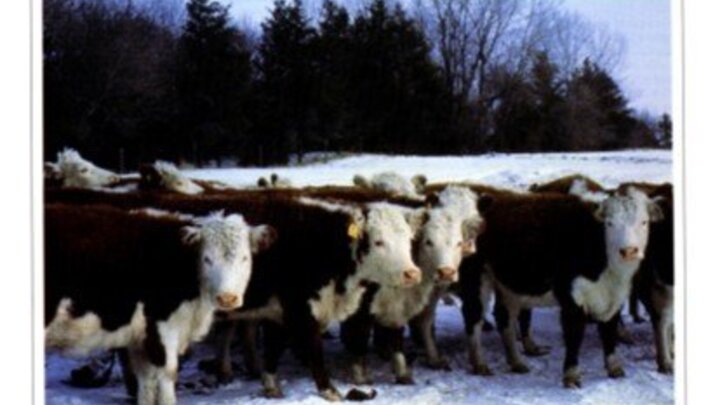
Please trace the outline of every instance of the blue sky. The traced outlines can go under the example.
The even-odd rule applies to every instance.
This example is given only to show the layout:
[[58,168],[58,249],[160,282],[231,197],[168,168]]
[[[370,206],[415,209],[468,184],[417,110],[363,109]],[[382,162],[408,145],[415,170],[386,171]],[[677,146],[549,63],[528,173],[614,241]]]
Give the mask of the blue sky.
[[[670,0],[565,0],[566,7],[577,12],[596,24],[625,37],[625,52],[624,59],[615,73],[624,89],[632,107],[640,111],[646,110],[653,114],[671,112],[672,93],[671,68],[671,7]],[[232,13],[236,16],[255,22],[262,21],[269,13],[274,0],[227,0],[232,6]],[[319,0],[305,0],[311,7],[322,2]],[[358,0],[350,0],[354,5]]]

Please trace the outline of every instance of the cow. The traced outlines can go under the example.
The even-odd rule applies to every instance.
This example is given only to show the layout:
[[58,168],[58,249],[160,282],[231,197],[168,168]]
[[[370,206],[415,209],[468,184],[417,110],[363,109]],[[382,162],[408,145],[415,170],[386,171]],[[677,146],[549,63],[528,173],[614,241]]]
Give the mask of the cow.
[[581,192],[581,190],[589,192],[605,192],[607,191],[601,184],[586,176],[579,174],[565,176],[545,183],[534,183],[529,187],[529,191],[534,192],[551,192],[565,194],[571,194]]
[[203,338],[209,330],[215,310],[228,311],[242,307],[253,264],[253,255],[269,247],[277,237],[276,230],[266,225],[250,227],[241,215],[216,213],[190,220],[172,215],[160,216],[132,213],[114,207],[89,205],[81,207],[63,204],[50,204],[45,207],[45,345],[48,350],[55,350],[65,355],[86,356],[96,350],[124,348],[128,350],[132,369],[139,382],[137,403],[142,404],[174,404],[176,400],[174,385],[177,378],[178,358],[191,344]]
[[120,182],[120,176],[113,172],[99,167],[88,161],[82,158],[76,150],[70,148],[66,148],[57,154],[57,162],[53,164],[49,163],[45,163],[45,178],[50,180],[55,179],[48,184],[59,184],[63,187],[94,188],[98,188],[112,185]]
[[272,247],[258,256],[248,290],[244,309],[229,314],[227,319],[257,320],[263,322],[265,369],[262,374],[264,392],[267,397],[283,396],[276,377],[279,358],[284,348],[285,339],[289,337],[296,352],[303,356],[310,368],[320,395],[329,401],[343,398],[332,384],[324,363],[321,333],[330,322],[343,320],[356,312],[367,289],[377,285],[412,286],[420,281],[421,273],[412,259],[411,243],[423,217],[424,208],[408,208],[386,203],[338,203],[303,196],[294,190],[249,190],[220,195],[193,195],[133,193],[118,194],[84,190],[58,190],[46,194],[46,201],[61,201],[83,204],[102,202],[125,208],[152,207],[198,215],[221,208],[229,212],[242,212],[249,222],[269,223],[282,235]]
[[[416,260],[423,272],[422,280],[418,285],[411,288],[401,288],[385,285],[381,285],[371,293],[367,294],[360,310],[341,325],[341,338],[353,356],[352,372],[353,380],[356,384],[368,384],[371,380],[366,360],[368,341],[374,323],[376,335],[380,334],[390,353],[396,384],[413,384],[413,378],[402,349],[404,326],[424,309],[430,300],[439,296],[435,289],[457,280],[457,273],[460,262],[464,256],[473,252],[476,234],[481,231],[483,223],[482,218],[476,211],[474,195],[469,190],[452,187],[440,194],[440,200],[451,200],[430,209],[415,241],[414,254]],[[468,200],[464,205],[461,197]]]
[[352,182],[359,187],[369,189],[374,189],[396,195],[422,199],[422,194],[428,179],[423,175],[418,175],[414,176],[409,180],[395,172],[381,172],[368,179],[361,175],[355,175]]
[[474,373],[489,374],[479,340],[483,319],[482,287],[489,282],[499,295],[496,305],[496,320],[505,347],[507,360],[513,372],[523,373],[529,371],[515,344],[515,326],[520,309],[544,305],[561,305],[561,321],[566,349],[563,383],[568,388],[581,387],[581,378],[578,367],[578,354],[587,321],[597,321],[604,350],[606,368],[609,376],[615,378],[623,376],[624,370],[615,352],[617,329],[620,308],[629,295],[633,278],[645,253],[650,223],[663,218],[660,207],[639,190],[630,187],[626,193],[615,193],[600,204],[586,202],[577,197],[554,193],[495,195],[495,199],[484,215],[487,225],[486,231],[478,237],[476,254],[463,261],[460,272],[460,291],[465,329],[468,338],[471,369]]
[[673,186],[667,183],[658,185],[638,183],[628,183],[620,186],[620,190],[626,190],[630,187],[638,188],[644,191],[652,198],[660,198],[658,203],[662,210],[665,219],[660,222],[652,223],[645,258],[641,264],[632,289],[638,296],[649,313],[653,328],[656,350],[656,360],[659,372],[669,374],[673,373],[673,333],[674,321],[673,317],[674,297],[674,241]]
[[147,164],[141,165],[139,169],[140,176],[140,180],[138,188],[142,190],[165,190],[185,194],[198,194],[203,192],[204,188],[199,184],[183,175],[173,163],[162,161],[157,161],[151,165]]

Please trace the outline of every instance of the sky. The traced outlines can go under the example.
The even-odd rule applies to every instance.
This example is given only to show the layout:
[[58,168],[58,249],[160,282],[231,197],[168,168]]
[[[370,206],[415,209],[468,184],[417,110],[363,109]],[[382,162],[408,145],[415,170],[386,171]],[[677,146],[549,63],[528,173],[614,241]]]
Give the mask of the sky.
[[[624,37],[625,41],[625,56],[615,73],[630,102],[630,106],[640,112],[646,111],[655,115],[672,111],[671,48],[671,7],[670,0],[564,0],[565,6],[585,17],[592,22]],[[274,0],[227,0],[232,6],[232,14],[243,20],[258,23],[268,15]],[[313,8],[322,2],[318,0],[305,0]],[[354,5],[359,0],[350,0]]]

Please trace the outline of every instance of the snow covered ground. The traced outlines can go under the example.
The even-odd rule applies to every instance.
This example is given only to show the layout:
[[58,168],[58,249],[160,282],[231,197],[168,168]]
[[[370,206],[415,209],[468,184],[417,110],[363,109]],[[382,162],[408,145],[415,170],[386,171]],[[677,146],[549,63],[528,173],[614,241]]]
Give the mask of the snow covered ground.
[[[674,377],[656,373],[650,323],[634,324],[627,315],[625,321],[635,340],[633,346],[621,345],[618,350],[625,364],[626,379],[609,380],[604,371],[601,345],[594,326],[587,328],[580,359],[585,384],[581,390],[565,390],[561,384],[563,349],[557,309],[541,309],[534,312],[533,329],[537,342],[553,346],[548,356],[527,359],[532,371],[524,375],[510,374],[505,363],[501,340],[496,332],[484,333],[483,341],[494,376],[482,377],[469,374],[461,314],[457,305],[440,305],[438,316],[437,334],[440,347],[450,359],[453,370],[449,372],[428,370],[422,366],[422,353],[414,363],[416,386],[393,386],[389,364],[374,356],[371,360],[378,397],[367,404],[406,404],[410,405],[453,404],[570,404],[624,405],[671,404],[674,397]],[[353,175],[359,173],[367,175],[386,170],[393,170],[406,175],[424,173],[430,181],[471,180],[504,187],[522,189],[533,183],[572,173],[585,174],[610,187],[629,180],[656,182],[672,181],[672,157],[669,151],[624,151],[606,153],[549,154],[525,154],[457,157],[401,157],[362,155],[309,166],[286,168],[194,170],[188,174],[193,177],[224,181],[237,186],[255,184],[257,178],[274,172],[291,179],[295,185],[350,184]],[[210,347],[202,344],[195,347],[194,354],[182,369],[178,393],[179,404],[322,404],[309,374],[288,352],[281,362],[280,372],[286,400],[265,400],[260,393],[260,383],[239,378],[230,384],[208,391],[199,392],[185,387],[185,383],[199,380],[203,376],[197,369],[197,361],[210,355]],[[76,389],[63,384],[72,369],[83,361],[48,355],[46,359],[46,399],[48,404],[127,404],[119,369],[115,371],[109,386],[97,389]],[[326,358],[334,380],[340,390],[344,392],[351,388],[348,371],[349,359],[344,352],[335,326],[331,331],[336,338],[326,340]],[[410,352],[414,350],[408,341]]]

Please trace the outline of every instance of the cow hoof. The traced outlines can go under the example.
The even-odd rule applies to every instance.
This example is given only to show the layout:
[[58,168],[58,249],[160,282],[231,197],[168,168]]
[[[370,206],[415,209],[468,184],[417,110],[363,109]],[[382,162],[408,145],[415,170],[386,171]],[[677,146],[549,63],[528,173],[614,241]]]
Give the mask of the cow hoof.
[[486,376],[490,376],[494,375],[494,374],[487,364],[479,364],[472,366],[471,373],[471,374],[475,375]]
[[527,365],[523,363],[514,363],[516,364],[511,364],[510,367],[511,372],[519,374],[525,374],[530,372],[530,369]]
[[549,354],[551,350],[551,346],[543,345],[532,344],[525,347],[524,352],[527,356],[533,357],[537,357],[542,356]]
[[320,391],[320,393],[321,397],[328,401],[333,402],[338,402],[343,400],[343,398],[341,394],[333,387],[332,387]]
[[570,370],[566,371],[563,377],[563,387],[570,389],[579,389],[582,385],[582,381],[581,376],[575,368]]
[[405,375],[403,376],[398,376],[396,379],[396,384],[401,385],[414,385],[415,383],[413,377],[410,375]]
[[271,399],[279,399],[284,398],[284,395],[282,391],[279,387],[272,387],[270,388],[264,388],[263,390],[263,394],[266,398]]
[[674,370],[674,368],[672,364],[660,364],[658,367],[658,371],[663,374],[673,374]]
[[452,370],[447,359],[441,357],[441,358],[430,360],[428,360],[427,364],[428,368],[432,369],[437,370],[451,371]]

